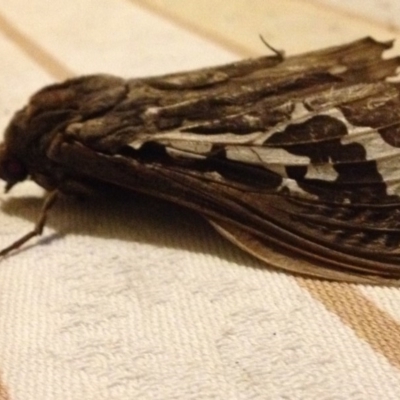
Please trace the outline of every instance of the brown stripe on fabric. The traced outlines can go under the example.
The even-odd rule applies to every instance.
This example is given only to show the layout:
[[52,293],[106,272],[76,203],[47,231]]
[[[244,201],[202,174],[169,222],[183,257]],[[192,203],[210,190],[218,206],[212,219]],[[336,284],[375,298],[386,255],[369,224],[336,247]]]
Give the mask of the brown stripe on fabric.
[[10,400],[11,398],[8,391],[4,385],[2,381],[0,381],[0,400]]
[[[296,0],[306,4],[311,5],[318,9],[335,14],[340,18],[352,19],[361,22],[377,26],[390,32],[397,35],[400,34],[400,27],[396,26],[393,21],[388,20],[387,22],[374,17],[369,17],[364,14],[357,13],[338,4],[331,4],[323,0]],[[390,5],[387,5],[388,10],[389,9]]]
[[75,74],[59,61],[54,56],[39,45],[18,29],[0,13],[0,30],[7,38],[18,46],[25,54],[39,65],[43,69],[57,80],[62,80],[75,75]]
[[358,288],[354,285],[336,282],[321,281],[309,279],[297,278],[298,284],[309,292],[313,298],[318,300],[330,311],[338,316],[342,322],[352,329],[359,338],[365,341],[377,352],[386,357],[391,364],[400,369],[400,323],[362,294]]
[[249,57],[257,55],[256,53],[244,45],[235,40],[235,38],[228,37],[222,33],[220,34],[216,31],[211,31],[202,27],[200,23],[195,25],[190,21],[188,21],[185,17],[174,11],[175,7],[160,7],[152,1],[144,0],[127,0],[130,2],[164,18],[172,21],[177,25],[188,31],[192,32],[221,46],[228,50],[241,55],[245,57]]

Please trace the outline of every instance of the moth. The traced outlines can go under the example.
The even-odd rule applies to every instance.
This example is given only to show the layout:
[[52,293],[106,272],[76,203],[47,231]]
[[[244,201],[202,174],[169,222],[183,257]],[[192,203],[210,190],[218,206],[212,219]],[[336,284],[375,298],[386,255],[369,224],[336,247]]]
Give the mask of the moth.
[[112,193],[116,188],[145,194],[167,200],[200,213],[223,235],[235,244],[268,264],[297,273],[327,279],[369,283],[393,283],[400,277],[400,84],[387,78],[395,76],[400,58],[384,58],[383,53],[393,44],[366,38],[351,43],[285,58],[278,52],[272,55],[194,71],[128,80],[108,75],[83,76],[46,87],[34,94],[26,107],[16,113],[6,130],[0,153],[0,177],[6,181],[6,191],[28,177],[48,191],[39,220],[33,230],[2,251],[2,256],[18,248],[31,238],[42,233],[48,212],[60,193],[76,195]]

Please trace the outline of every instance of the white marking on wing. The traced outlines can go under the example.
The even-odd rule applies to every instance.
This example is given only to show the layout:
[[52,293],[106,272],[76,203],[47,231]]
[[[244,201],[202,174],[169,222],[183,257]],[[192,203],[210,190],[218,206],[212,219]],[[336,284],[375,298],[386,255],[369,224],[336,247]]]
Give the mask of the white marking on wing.
[[289,166],[308,166],[310,162],[310,158],[305,156],[295,155],[290,153],[284,149],[276,148],[259,147],[251,146],[226,146],[226,157],[231,160],[238,161],[249,164],[253,164],[263,166],[269,168],[271,164],[275,164]]
[[259,131],[248,134],[240,135],[233,133],[214,134],[210,135],[194,133],[182,132],[178,130],[171,131],[153,134],[145,134],[139,135],[137,139],[129,143],[129,146],[138,149],[145,143],[150,141],[162,144],[168,143],[172,141],[177,142],[193,142],[215,144],[243,144],[241,145],[252,144],[259,137],[266,132]]
[[299,120],[300,121],[301,121],[310,117],[310,112],[305,106],[303,102],[296,102],[294,105],[293,111],[292,112],[290,121],[286,122],[285,121],[285,125],[289,125],[293,123],[295,120],[297,124]]
[[205,159],[208,157],[207,156],[190,152],[173,148],[167,146],[165,149],[168,155],[169,155],[174,158],[180,158],[199,159]]
[[288,178],[285,178],[277,189],[278,192],[283,190],[285,189],[289,190],[290,194],[293,196],[299,196],[299,197],[308,199],[313,200],[317,200],[318,196],[315,195],[303,190],[298,184],[296,180]]
[[212,144],[208,142],[189,141],[185,140],[184,141],[178,140],[172,140],[168,141],[163,141],[162,144],[175,149],[193,153],[200,154],[208,154],[212,149]]
[[310,164],[307,169],[307,172],[305,176],[306,179],[317,179],[327,181],[334,181],[337,179],[338,175],[337,171],[333,168],[333,164],[329,163],[324,163],[326,164]]

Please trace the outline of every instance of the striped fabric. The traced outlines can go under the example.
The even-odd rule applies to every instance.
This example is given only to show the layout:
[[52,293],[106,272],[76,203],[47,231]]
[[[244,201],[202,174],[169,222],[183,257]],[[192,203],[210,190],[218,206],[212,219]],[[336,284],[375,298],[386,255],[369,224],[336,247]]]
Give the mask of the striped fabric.
[[[53,209],[43,237],[0,261],[0,400],[152,399],[400,399],[400,289],[394,288],[361,286],[299,278],[266,267],[220,238],[202,218],[170,205],[138,196],[126,201],[122,199],[79,202],[73,199],[62,199]],[[265,51],[257,35],[261,34],[289,52],[300,51],[342,42],[370,34],[380,39],[392,36],[381,26],[307,1],[251,2],[237,0],[229,2],[175,0],[166,6],[167,1],[92,0],[70,1],[0,0],[0,127],[2,132],[15,110],[23,106],[30,94],[45,84],[80,74],[103,72],[133,77],[167,72],[226,62]],[[42,190],[28,182],[15,187],[10,194],[0,196],[0,247],[6,246],[29,230],[39,213],[42,200]]]

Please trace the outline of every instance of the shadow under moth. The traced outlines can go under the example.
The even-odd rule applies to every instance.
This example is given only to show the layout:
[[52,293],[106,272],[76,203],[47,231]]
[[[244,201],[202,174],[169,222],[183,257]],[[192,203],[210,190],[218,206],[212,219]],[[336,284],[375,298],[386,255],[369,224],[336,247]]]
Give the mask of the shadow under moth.
[[396,283],[400,275],[400,84],[386,79],[397,74],[400,58],[383,59],[383,52],[392,46],[391,42],[380,43],[368,37],[348,44],[285,58],[279,53],[220,66],[155,77],[125,80],[111,75],[97,75],[80,77],[46,87],[32,96],[28,105],[16,113],[6,131],[0,154],[0,177],[5,180],[7,191],[17,183],[30,178],[48,191],[40,217],[34,229],[0,253],[5,255],[42,232],[48,211],[59,193],[83,195],[93,193],[99,196],[116,188],[143,193],[170,201],[200,213],[222,234],[238,246],[271,265],[305,275],[329,279],[382,284]]

